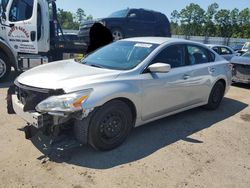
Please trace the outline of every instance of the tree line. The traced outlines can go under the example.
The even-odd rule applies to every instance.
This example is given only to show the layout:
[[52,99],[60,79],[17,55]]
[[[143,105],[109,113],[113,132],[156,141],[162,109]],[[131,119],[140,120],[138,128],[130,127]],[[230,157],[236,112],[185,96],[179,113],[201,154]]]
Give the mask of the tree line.
[[176,35],[197,36],[217,37],[236,38],[250,38],[250,9],[246,8],[242,10],[235,8],[232,10],[223,9],[219,9],[219,6],[216,2],[208,6],[207,10],[202,9],[198,4],[191,3],[180,11],[174,10],[171,14],[171,24],[172,34]]
[[93,19],[92,15],[86,15],[83,9],[79,8],[77,9],[76,13],[72,13],[59,8],[57,11],[58,20],[61,25],[62,29],[67,29],[78,30],[81,23],[85,20],[91,20]]

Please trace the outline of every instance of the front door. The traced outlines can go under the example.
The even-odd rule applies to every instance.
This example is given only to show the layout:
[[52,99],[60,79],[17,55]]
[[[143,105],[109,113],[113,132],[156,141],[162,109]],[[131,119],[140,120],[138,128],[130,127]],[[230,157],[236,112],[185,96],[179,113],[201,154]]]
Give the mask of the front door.
[[7,7],[6,16],[6,22],[4,22],[8,25],[12,25],[14,27],[6,27],[7,33],[8,42],[13,49],[20,53],[25,53],[36,54],[38,53],[37,30],[37,12],[38,8],[37,6],[38,4],[37,0],[10,0],[10,2]]
[[151,64],[160,62],[170,64],[171,68],[170,72],[166,73],[145,73],[141,75],[143,77],[142,86],[143,90],[142,99],[142,120],[145,121],[177,110],[191,105],[196,103],[194,96],[194,92],[189,82],[189,78],[191,70],[186,64],[185,53],[185,45],[177,44],[179,45],[173,45],[168,47],[158,54]]

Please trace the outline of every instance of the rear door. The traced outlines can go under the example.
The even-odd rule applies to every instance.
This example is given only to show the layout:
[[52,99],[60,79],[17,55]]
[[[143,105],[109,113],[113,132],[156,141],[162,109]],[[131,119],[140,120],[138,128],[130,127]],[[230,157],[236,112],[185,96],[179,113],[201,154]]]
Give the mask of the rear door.
[[131,37],[142,36],[143,31],[144,33],[143,25],[141,21],[141,16],[140,11],[135,9],[131,9],[128,14],[127,19],[126,26],[123,26],[126,30],[127,31],[125,35],[127,36],[125,37]]
[[192,44],[187,44],[186,46],[187,50],[189,65],[189,66],[191,70],[189,73],[189,84],[192,88],[194,92],[192,98],[194,100],[200,101],[201,102],[205,102],[207,98],[210,93],[211,87],[211,85],[214,80],[214,76],[218,70],[216,70],[216,66],[213,62],[215,57],[215,55],[207,49],[201,46]]
[[157,30],[160,30],[160,28],[156,28],[156,18],[154,14],[152,13],[154,12],[149,11],[141,10],[141,20],[142,30],[143,28],[141,35],[142,36],[156,36],[158,34]]
[[8,25],[12,23],[13,27],[6,27],[8,37],[8,41],[11,47],[17,51],[16,52],[37,54],[38,52],[37,31],[37,0],[12,0],[12,1],[8,6],[6,14],[6,24]]

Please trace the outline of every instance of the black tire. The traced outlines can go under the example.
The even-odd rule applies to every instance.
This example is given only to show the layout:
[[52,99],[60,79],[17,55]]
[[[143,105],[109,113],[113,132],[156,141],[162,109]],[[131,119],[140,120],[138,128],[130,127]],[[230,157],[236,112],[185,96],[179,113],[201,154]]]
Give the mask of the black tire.
[[98,150],[110,150],[115,148],[122,144],[129,134],[133,126],[132,123],[133,122],[132,117],[132,113],[130,109],[127,104],[123,102],[118,100],[114,100],[105,104],[97,109],[91,116],[88,131],[88,143],[94,148]]
[[10,62],[9,61],[6,55],[2,53],[0,53],[0,82],[4,81],[9,77],[11,70]]
[[214,110],[218,108],[224,96],[225,91],[225,87],[223,83],[220,81],[218,81],[214,86],[211,91],[207,105],[204,106],[205,109],[210,110]]
[[113,38],[114,41],[116,41],[124,38],[124,34],[121,29],[117,28],[113,28],[111,31]]

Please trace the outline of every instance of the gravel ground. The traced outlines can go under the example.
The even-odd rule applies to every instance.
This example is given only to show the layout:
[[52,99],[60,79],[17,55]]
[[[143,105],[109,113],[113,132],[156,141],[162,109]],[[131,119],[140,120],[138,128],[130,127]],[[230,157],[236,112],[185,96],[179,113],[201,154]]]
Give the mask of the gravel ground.
[[250,187],[250,87],[242,85],[232,86],[229,92],[224,99],[219,109],[215,111],[208,111],[198,108],[163,119],[135,129],[123,145],[117,149],[107,152],[97,152],[86,146],[74,148],[63,152],[63,157],[49,159],[44,157],[45,152],[41,146],[48,141],[38,136],[30,141],[25,139],[22,129],[25,125],[24,121],[16,115],[7,115],[5,99],[8,83],[0,83],[0,187],[6,188],[11,187],[70,187],[74,188],[93,187],[155,187],[159,188],[174,187]]

